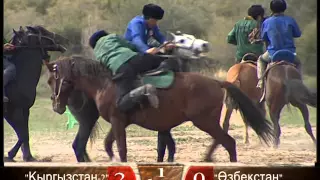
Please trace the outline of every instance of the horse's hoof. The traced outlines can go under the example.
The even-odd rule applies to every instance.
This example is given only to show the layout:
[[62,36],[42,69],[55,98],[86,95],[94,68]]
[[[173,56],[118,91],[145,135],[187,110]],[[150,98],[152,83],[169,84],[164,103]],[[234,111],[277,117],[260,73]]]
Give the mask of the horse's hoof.
[[234,163],[237,162],[237,158],[230,158],[230,162]]
[[24,161],[27,162],[37,162],[38,160],[33,157],[27,157],[29,158],[24,158]]
[[111,158],[111,162],[120,162],[120,160],[114,156]]
[[174,162],[174,159],[172,158],[168,158],[168,162]]
[[213,162],[213,159],[209,157],[206,157],[204,160],[204,162]]
[[17,162],[12,158],[8,157],[4,157],[4,162]]
[[[162,159],[157,159],[157,162],[164,162],[164,160]],[[169,161],[169,160],[168,159],[168,161]]]

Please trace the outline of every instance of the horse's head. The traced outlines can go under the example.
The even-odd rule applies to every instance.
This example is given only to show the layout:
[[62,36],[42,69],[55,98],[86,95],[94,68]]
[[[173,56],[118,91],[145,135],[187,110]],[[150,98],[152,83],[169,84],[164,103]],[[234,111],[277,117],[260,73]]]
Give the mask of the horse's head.
[[59,60],[54,62],[48,63],[46,65],[49,71],[49,77],[47,82],[51,89],[52,93],[51,97],[53,110],[58,113],[62,114],[66,111],[66,107],[68,102],[68,98],[70,94],[73,90],[74,86],[71,79],[72,75],[71,70],[73,63],[70,61],[65,61]]
[[20,26],[19,30],[17,31],[13,29],[14,37],[13,35],[12,44],[14,45],[18,48],[37,48],[41,49],[44,54],[48,51],[58,51],[62,53],[63,53],[67,50],[66,49],[63,45],[67,43],[67,40],[61,36],[51,32],[39,26],[34,27],[28,26],[26,26],[26,30],[25,30]]
[[184,34],[179,31],[175,33],[170,33],[172,41],[172,42],[176,44],[176,48],[175,51],[178,55],[188,57],[199,58],[202,53],[206,53],[209,52],[210,48],[210,43],[207,41],[200,39],[195,38],[193,35],[185,34]]

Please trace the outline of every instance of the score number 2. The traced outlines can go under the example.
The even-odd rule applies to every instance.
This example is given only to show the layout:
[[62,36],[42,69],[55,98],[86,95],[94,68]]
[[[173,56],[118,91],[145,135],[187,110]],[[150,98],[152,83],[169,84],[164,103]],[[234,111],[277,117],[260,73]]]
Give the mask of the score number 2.
[[117,176],[120,175],[121,177],[121,179],[119,180],[123,180],[125,176],[124,175],[123,173],[118,173],[120,172],[117,173],[113,176]]

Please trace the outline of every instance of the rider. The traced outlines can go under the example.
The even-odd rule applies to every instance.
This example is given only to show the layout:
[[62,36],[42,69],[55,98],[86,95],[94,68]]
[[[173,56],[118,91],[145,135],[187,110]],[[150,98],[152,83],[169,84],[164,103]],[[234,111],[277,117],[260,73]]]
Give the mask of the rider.
[[252,5],[248,10],[248,16],[241,20],[236,23],[233,28],[229,33],[227,37],[227,41],[229,44],[233,44],[237,46],[236,56],[235,59],[238,64],[242,59],[245,54],[249,53],[253,53],[257,55],[258,56],[262,54],[263,54],[263,43],[250,43],[248,37],[249,33],[251,33],[258,25],[262,20],[264,16],[264,10],[262,6],[260,5]]
[[133,82],[138,74],[157,68],[165,58],[146,53],[139,53],[136,47],[122,37],[115,34],[110,34],[103,30],[101,30],[94,33],[90,38],[89,43],[92,48],[97,59],[99,61],[111,70],[116,77],[115,84],[116,82],[116,93],[117,99],[116,103],[118,108],[123,112],[127,112],[134,107],[139,102],[147,96],[149,100],[151,106],[157,107],[158,99],[155,93],[155,88],[150,85],[145,85],[134,90],[135,91],[131,91],[134,87]]
[[[153,4],[147,4],[143,7],[142,14],[144,15],[139,15],[133,18],[128,24],[126,31],[124,35],[125,39],[127,40],[136,46],[140,53],[156,54],[159,52],[156,47],[158,47],[162,44],[165,43],[165,39],[164,35],[160,31],[158,25],[157,26],[158,21],[162,19],[164,15],[164,10],[160,6]],[[170,49],[175,45],[170,44],[166,46],[166,49]]]
[[7,96],[5,94],[5,88],[8,83],[15,77],[16,73],[16,68],[14,64],[9,61],[10,56],[9,58],[8,54],[11,53],[15,48],[15,46],[6,41],[6,40],[4,37],[3,53],[7,55],[3,55],[3,66],[4,70],[3,71],[3,102],[8,102],[9,100]]
[[[301,36],[301,32],[299,27],[295,19],[289,16],[284,15],[284,11],[286,10],[287,6],[285,0],[272,0],[270,3],[270,8],[273,14],[267,19],[262,23],[261,38],[267,43],[267,50],[264,54],[259,57],[257,65],[257,75],[259,79],[257,86],[259,88],[263,88],[263,81],[261,78],[265,70],[267,65],[270,61],[272,56],[276,51],[284,49],[290,50],[294,53],[296,52],[296,48],[294,42],[294,38],[297,38]],[[294,62],[301,75],[301,64],[299,59],[295,56]]]

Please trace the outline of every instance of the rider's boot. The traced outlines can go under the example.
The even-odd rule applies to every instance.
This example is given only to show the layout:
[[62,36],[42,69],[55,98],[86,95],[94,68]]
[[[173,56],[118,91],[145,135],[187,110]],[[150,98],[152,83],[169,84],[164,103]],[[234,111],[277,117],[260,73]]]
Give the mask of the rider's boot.
[[257,72],[258,82],[256,87],[262,89],[264,85],[264,82],[262,78],[261,78],[263,75],[267,66],[267,63],[261,59],[261,56],[260,56],[257,62]]
[[153,86],[149,84],[146,84],[131,91],[122,97],[120,97],[117,101],[117,107],[123,112],[127,112],[134,108],[146,98],[148,99],[150,105],[155,108],[158,108],[159,102],[158,98],[156,94],[156,88]]

